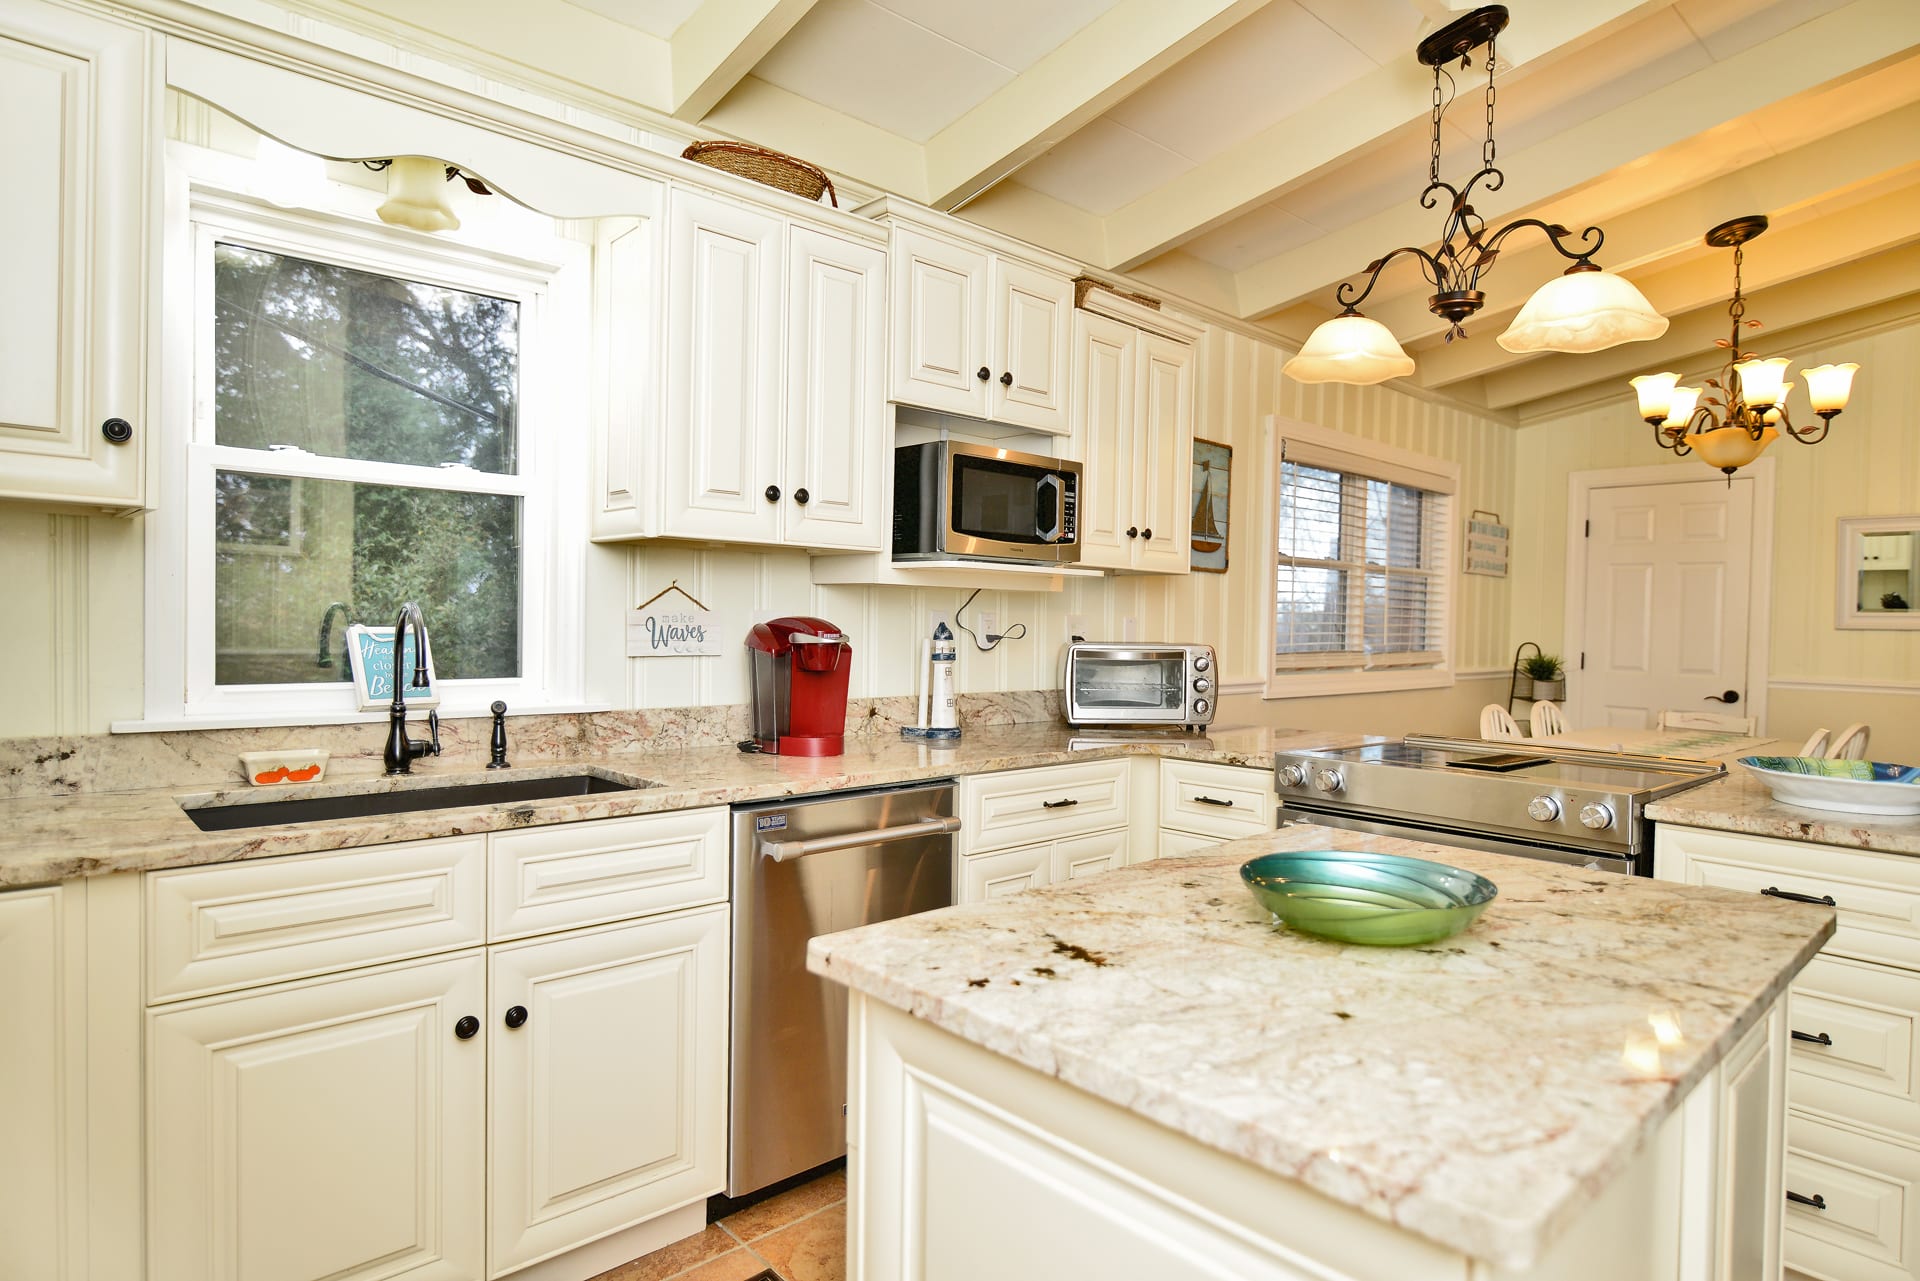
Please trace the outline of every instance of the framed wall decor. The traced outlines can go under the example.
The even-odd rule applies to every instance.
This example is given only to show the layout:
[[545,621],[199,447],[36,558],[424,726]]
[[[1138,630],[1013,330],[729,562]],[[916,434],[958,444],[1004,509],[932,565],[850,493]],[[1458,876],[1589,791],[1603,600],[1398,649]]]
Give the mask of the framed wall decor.
[[[347,628],[348,650],[357,709],[363,711],[386,709],[392,705],[394,671],[393,628],[352,624]],[[404,701],[411,708],[429,709],[439,706],[440,697],[433,665],[432,645],[429,637],[427,657],[427,685],[423,688],[412,687],[411,682],[415,659],[416,631],[408,629],[401,671]]]
[[1510,554],[1510,531],[1498,513],[1475,509],[1468,520],[1463,573],[1503,578],[1508,576]]
[[1230,520],[1232,446],[1196,438],[1193,442],[1192,481],[1189,502],[1191,515],[1190,532],[1190,567],[1194,572],[1227,573]]

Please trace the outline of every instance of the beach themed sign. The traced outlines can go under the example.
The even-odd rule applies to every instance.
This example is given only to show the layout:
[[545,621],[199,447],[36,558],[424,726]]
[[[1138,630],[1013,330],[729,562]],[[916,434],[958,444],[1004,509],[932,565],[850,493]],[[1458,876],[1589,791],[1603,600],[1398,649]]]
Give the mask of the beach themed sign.
[[[352,624],[347,629],[348,652],[357,706],[362,711],[390,708],[394,694],[393,628]],[[439,706],[440,698],[433,666],[432,646],[429,638],[427,656],[428,682],[424,689],[411,685],[415,664],[416,632],[409,628],[406,638],[401,673],[404,701],[409,708],[429,709]]]
[[1497,513],[1475,510],[1470,516],[1467,528],[1466,551],[1464,566],[1464,573],[1504,578],[1508,575],[1509,555],[1509,531]]
[[[629,613],[626,631],[626,655],[639,658],[662,657],[712,656],[722,653],[721,617],[678,586],[677,580]],[[683,600],[665,599],[675,594]]]
[[1190,544],[1190,568],[1198,572],[1227,573],[1232,447],[1198,438],[1193,440],[1192,481],[1189,503],[1191,513]]

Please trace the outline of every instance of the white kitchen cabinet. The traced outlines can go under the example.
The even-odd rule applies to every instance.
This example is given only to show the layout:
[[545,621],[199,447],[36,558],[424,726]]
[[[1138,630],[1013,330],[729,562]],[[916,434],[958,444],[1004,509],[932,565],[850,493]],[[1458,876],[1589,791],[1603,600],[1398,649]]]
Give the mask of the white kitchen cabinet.
[[1200,852],[1220,843],[1273,831],[1276,825],[1276,801],[1271,770],[1173,758],[1158,760],[1158,856],[1177,857]]
[[1070,279],[998,256],[993,262],[991,292],[994,326],[989,340],[990,398],[986,418],[1061,435],[1068,431],[1069,347],[1070,318],[1073,313],[1073,286]]
[[722,906],[498,946],[489,951],[489,1128],[490,1275],[496,1276],[706,1196],[725,1179],[728,970],[728,911]]
[[1131,835],[1126,827],[979,854],[959,856],[956,903],[980,902],[1044,885],[1055,884],[1120,868],[1129,862]]
[[146,506],[146,441],[155,426],[147,409],[145,372],[157,215],[158,100],[157,36],[138,28],[39,0],[12,0],[0,12],[0,118],[11,123],[0,135],[0,165],[11,179],[0,207],[0,277],[6,280],[6,306],[0,309],[0,497],[131,510]]
[[1860,565],[1863,570],[1884,571],[1903,571],[1911,568],[1913,536],[1907,533],[1869,535],[1862,535]]
[[475,951],[220,996],[166,1008],[149,1022],[149,1281],[205,1281],[209,1278],[352,1281],[405,1275],[411,1281],[471,1281],[485,1272],[486,1064],[485,959]]
[[1124,758],[1080,762],[967,776],[959,780],[955,807],[963,822],[956,844],[956,902],[974,902],[1125,866],[1132,850],[1131,786],[1135,762]]
[[1139,572],[1186,573],[1189,569],[1190,495],[1194,405],[1194,365],[1192,344],[1140,329],[1119,319],[1083,310],[1073,313],[1072,453],[1083,463],[1082,565]]

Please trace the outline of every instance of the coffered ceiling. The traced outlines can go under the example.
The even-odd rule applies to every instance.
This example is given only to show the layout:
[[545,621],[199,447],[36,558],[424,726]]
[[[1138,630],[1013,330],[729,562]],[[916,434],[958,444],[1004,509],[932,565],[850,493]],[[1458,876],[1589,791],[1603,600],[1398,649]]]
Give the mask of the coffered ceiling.
[[[527,0],[293,0],[297,5],[389,30],[398,26],[487,67],[671,117],[686,136],[735,136],[804,156],[863,187],[894,191],[1236,315],[1295,343],[1334,310],[1333,288],[1395,245],[1433,246],[1442,218],[1417,202],[1426,177],[1432,73],[1412,56],[1418,39],[1474,5],[1462,0]],[[1775,331],[1920,295],[1920,2],[1906,0],[1508,0],[1513,20],[1498,44],[1497,139],[1506,185],[1475,200],[1490,223],[1521,214],[1607,232],[1600,264],[1631,277],[1674,323],[1667,338],[1588,356],[1510,356],[1492,340],[1535,287],[1566,265],[1535,233],[1518,233],[1484,283],[1489,303],[1453,344],[1424,304],[1429,288],[1412,262],[1393,263],[1367,306],[1417,359],[1415,382],[1491,408],[1523,408],[1576,387],[1702,357],[1722,333],[1732,263],[1700,242],[1705,228],[1739,214],[1766,212],[1774,229],[1746,252],[1751,311]],[[1485,123],[1480,70],[1464,71],[1443,125],[1443,176],[1461,182],[1478,164]]]

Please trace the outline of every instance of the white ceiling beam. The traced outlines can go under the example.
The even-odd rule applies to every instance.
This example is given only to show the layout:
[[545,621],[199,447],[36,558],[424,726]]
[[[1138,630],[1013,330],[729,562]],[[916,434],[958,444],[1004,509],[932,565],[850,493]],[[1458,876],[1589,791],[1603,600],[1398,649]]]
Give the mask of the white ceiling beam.
[[[1375,144],[1384,135],[1428,116],[1431,107],[1432,75],[1410,52],[1237,144],[1108,216],[1109,267],[1125,271],[1247,212]],[[1534,74],[1565,55],[1565,46],[1591,38],[1646,11],[1666,7],[1641,0],[1536,0],[1526,5],[1514,0],[1515,20],[1498,42],[1502,57],[1511,63],[1508,79]]]
[[702,124],[721,134],[794,155],[834,172],[850,175],[890,193],[920,191],[924,184],[923,152],[919,144],[748,75],[703,119]]
[[959,205],[1056,145],[1156,76],[1266,4],[1268,0],[1186,0],[1176,5],[1160,0],[1123,0],[934,136],[926,144],[927,204],[947,210]]
[[813,7],[817,0],[705,0],[682,24],[671,39],[672,116],[691,123],[701,121]]
[[[1610,171],[1791,96],[1899,58],[1920,41],[1920,5],[1910,0],[1858,0],[1588,119],[1508,159],[1504,188],[1476,195],[1475,206],[1490,224],[1502,222],[1514,211],[1538,205]],[[1240,272],[1241,314],[1253,318],[1295,302],[1346,277],[1327,275],[1347,263],[1355,273],[1382,252],[1398,245],[1431,243],[1440,215],[1410,200]]]
[[[1658,192],[1653,202],[1607,220],[1600,264],[1640,281],[1644,273],[1635,263],[1652,270],[1662,259],[1702,250],[1701,239],[1707,229],[1731,218],[1759,212],[1774,218],[1843,198],[1845,192],[1920,166],[1920,106],[1920,101],[1742,168],[1690,170],[1684,190]],[[1490,295],[1489,305],[1466,322],[1472,341],[1452,344],[1452,350],[1480,347],[1479,339],[1500,333],[1534,290],[1570,265],[1537,231],[1517,233],[1484,283]],[[1394,270],[1402,287],[1385,296],[1378,291],[1365,307],[1366,314],[1386,325],[1405,347],[1442,336],[1448,325],[1427,308],[1431,289],[1412,264]],[[1628,182],[1662,167],[1657,157],[1619,178]],[[1908,206],[1905,222],[1920,225],[1920,205]]]

